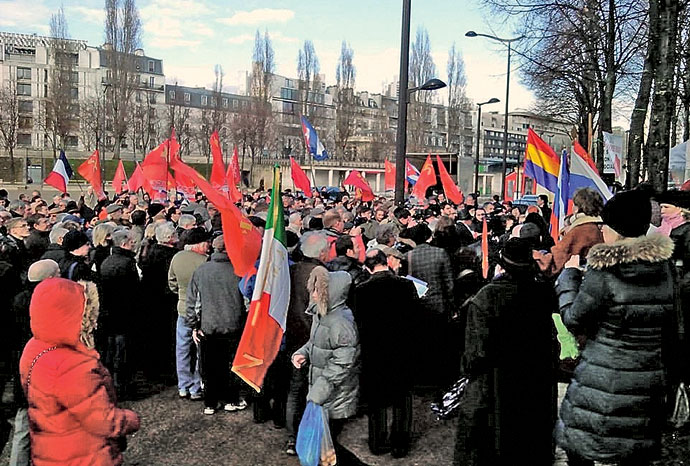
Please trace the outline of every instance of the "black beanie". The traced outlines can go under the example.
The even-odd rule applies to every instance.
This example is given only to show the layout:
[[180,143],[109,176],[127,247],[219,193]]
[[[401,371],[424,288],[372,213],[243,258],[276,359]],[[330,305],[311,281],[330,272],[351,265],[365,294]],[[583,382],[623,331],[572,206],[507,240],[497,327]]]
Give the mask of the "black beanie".
[[533,250],[531,241],[526,238],[510,238],[505,244],[500,253],[499,262],[506,270],[523,270],[534,269],[536,264],[533,258]]
[[73,251],[81,247],[86,244],[88,244],[89,240],[86,234],[80,230],[71,230],[64,236],[62,245],[65,250],[69,252]]
[[605,205],[601,215],[603,222],[622,236],[630,238],[642,236],[647,233],[651,220],[651,205],[649,195],[640,191],[635,190],[616,193]]

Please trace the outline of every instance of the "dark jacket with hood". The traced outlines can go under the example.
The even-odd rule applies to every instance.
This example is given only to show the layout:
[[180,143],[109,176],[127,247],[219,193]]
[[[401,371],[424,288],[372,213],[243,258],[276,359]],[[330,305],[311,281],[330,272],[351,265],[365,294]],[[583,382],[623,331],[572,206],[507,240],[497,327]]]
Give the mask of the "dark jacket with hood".
[[189,327],[193,329],[201,329],[205,335],[238,333],[242,331],[244,325],[245,311],[244,301],[239,289],[239,280],[226,252],[216,252],[211,255],[210,261],[203,264],[195,270],[188,288],[186,300],[187,307],[186,320]]
[[307,400],[323,406],[328,412],[330,419],[340,419],[354,416],[357,410],[359,390],[359,363],[360,349],[357,329],[352,312],[345,304],[351,284],[351,276],[344,272],[326,272],[329,278],[316,285],[319,294],[328,296],[328,303],[311,304],[308,311],[314,315],[309,341],[295,353],[305,356],[310,364],[308,368],[309,372],[309,389]]
[[583,276],[578,269],[568,268],[561,275],[557,284],[561,314],[565,325],[575,334],[587,334],[587,339],[572,381],[561,406],[559,422],[556,429],[556,438],[561,447],[586,459],[608,463],[634,458],[652,457],[658,453],[665,420],[664,398],[669,366],[669,346],[674,340],[674,278],[670,259],[673,252],[673,243],[669,238],[658,235],[624,239],[610,244],[600,244],[593,247],[587,257],[588,268]]

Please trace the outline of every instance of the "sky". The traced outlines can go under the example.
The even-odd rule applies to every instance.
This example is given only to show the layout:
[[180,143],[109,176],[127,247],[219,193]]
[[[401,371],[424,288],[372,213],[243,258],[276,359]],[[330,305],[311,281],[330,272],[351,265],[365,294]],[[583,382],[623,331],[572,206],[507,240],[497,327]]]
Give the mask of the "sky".
[[[315,0],[311,1],[209,0],[138,0],[142,26],[142,46],[148,56],[162,59],[167,81],[185,85],[210,87],[214,79],[213,69],[216,64],[222,65],[225,73],[224,83],[230,92],[236,90],[250,66],[255,31],[268,32],[274,44],[277,74],[295,78],[298,51],[305,39],[312,40],[327,84],[335,84],[335,71],[342,41],[346,40],[354,50],[357,89],[377,93],[398,76],[399,68],[402,4],[401,0]],[[480,6],[479,0],[417,0],[412,2],[411,19],[411,43],[419,26],[428,30],[438,77],[445,81],[448,50],[454,42],[463,55],[467,78],[467,96],[476,102],[499,98],[502,102],[483,109],[502,111],[504,107],[506,76],[506,47],[484,38],[466,38],[465,33],[468,29],[510,38],[513,31],[507,26],[496,25]],[[88,41],[89,45],[97,46],[103,43],[103,0],[0,0],[0,31],[48,34],[50,16],[63,4],[71,37]],[[511,73],[510,110],[530,108],[535,102],[532,93],[519,83],[519,66],[513,65]],[[437,91],[439,100],[444,97],[443,91]]]

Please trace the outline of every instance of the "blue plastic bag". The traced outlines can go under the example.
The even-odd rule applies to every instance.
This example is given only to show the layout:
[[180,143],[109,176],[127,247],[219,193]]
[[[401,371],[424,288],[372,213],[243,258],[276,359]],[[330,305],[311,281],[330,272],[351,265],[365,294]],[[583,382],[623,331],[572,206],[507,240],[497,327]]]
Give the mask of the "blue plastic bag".
[[308,402],[300,423],[297,436],[296,448],[299,459],[302,466],[330,466],[336,464],[336,459],[332,441],[328,424],[328,416],[327,412],[323,407],[312,402]]

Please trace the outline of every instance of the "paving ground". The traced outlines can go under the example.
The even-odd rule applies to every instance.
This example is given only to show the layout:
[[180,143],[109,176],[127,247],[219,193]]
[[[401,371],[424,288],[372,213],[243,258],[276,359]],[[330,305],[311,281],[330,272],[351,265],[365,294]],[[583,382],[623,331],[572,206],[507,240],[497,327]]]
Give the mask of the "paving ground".
[[[151,392],[138,401],[126,402],[125,406],[135,410],[142,416],[142,429],[129,439],[129,447],[125,455],[125,464],[147,466],[170,465],[193,466],[197,465],[268,466],[299,466],[298,460],[283,453],[285,430],[275,429],[270,421],[264,424],[257,424],[253,422],[251,409],[235,413],[219,413],[213,416],[203,416],[203,403],[179,399],[174,387],[151,387]],[[425,466],[430,465],[451,466],[455,431],[455,421],[436,421],[428,409],[429,399],[425,397],[415,397],[414,445],[408,458],[396,460],[387,455],[377,457],[370,454],[367,447],[367,423],[364,417],[352,421],[341,435],[341,442],[371,466]],[[678,435],[667,435],[664,440],[664,457],[654,465],[690,465],[690,434]],[[10,446],[6,446],[0,457],[0,464],[7,464]],[[563,455],[560,451],[554,466],[566,466]],[[515,464],[529,464],[522,461]]]

